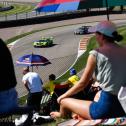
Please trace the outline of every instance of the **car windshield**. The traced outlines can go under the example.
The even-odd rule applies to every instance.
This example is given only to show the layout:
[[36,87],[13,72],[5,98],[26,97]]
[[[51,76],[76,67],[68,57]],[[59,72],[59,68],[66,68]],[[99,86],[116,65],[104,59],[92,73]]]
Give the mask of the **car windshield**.
[[39,42],[46,42],[46,40],[39,40]]
[[78,30],[83,30],[83,28],[79,28]]

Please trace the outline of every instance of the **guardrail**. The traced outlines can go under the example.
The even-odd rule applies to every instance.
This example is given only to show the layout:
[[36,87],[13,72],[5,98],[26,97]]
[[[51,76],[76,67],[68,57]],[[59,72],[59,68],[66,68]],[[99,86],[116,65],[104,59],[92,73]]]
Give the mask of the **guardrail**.
[[[29,25],[36,24],[45,23],[58,21],[63,20],[72,19],[82,17],[92,16],[99,15],[105,15],[106,13],[106,11],[91,11],[87,12],[83,11],[76,11],[74,12],[69,12],[59,13],[49,14],[37,16],[30,18],[26,17],[28,18],[19,19],[15,20],[11,20],[1,21],[0,24],[0,28],[14,27],[18,26]],[[119,11],[111,11],[110,14],[120,14],[123,12]]]

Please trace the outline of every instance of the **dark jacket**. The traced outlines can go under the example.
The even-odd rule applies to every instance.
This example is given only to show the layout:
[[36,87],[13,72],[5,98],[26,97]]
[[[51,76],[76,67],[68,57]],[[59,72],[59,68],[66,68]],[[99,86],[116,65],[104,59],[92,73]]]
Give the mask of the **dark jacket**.
[[15,87],[17,83],[15,74],[13,62],[12,57],[10,51],[2,39],[0,39],[0,91],[8,90],[9,89]]

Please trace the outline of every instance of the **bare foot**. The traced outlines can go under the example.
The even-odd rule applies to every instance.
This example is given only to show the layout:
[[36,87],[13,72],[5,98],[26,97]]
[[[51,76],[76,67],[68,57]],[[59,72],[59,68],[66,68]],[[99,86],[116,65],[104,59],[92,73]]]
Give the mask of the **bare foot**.
[[77,114],[73,113],[72,116],[72,118],[76,120],[81,120],[79,121],[83,120],[83,118]]
[[56,118],[60,118],[61,117],[61,113],[59,112],[52,112],[51,111],[50,116],[55,119]]

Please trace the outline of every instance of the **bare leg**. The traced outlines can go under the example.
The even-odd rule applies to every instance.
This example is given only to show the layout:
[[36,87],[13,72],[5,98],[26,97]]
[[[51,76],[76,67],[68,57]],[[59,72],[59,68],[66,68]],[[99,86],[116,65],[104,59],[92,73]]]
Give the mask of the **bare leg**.
[[66,98],[62,100],[60,106],[60,112],[51,112],[50,115],[55,118],[58,117],[65,117],[66,115],[69,111],[77,114],[81,116],[82,118],[87,119],[91,119],[89,111],[89,107],[92,102],[93,101],[80,100],[72,98]]

